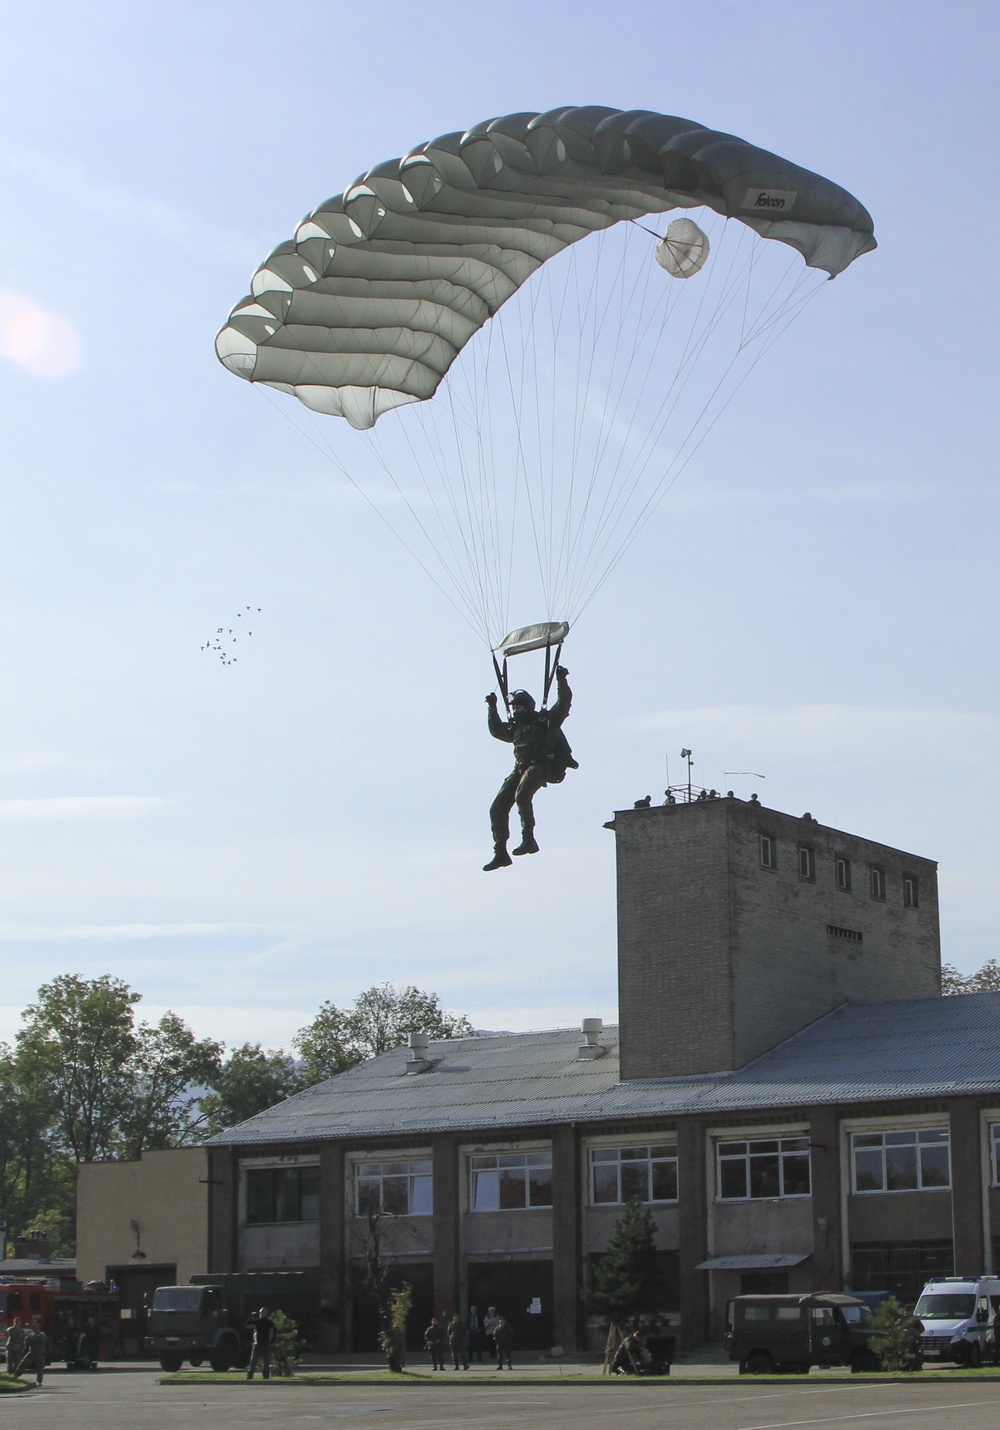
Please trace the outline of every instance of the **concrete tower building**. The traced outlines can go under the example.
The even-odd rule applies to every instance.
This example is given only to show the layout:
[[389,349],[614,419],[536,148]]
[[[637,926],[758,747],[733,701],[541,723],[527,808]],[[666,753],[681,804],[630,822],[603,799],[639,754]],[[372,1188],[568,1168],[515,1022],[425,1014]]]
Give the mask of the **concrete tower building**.
[[728,1071],[740,1068],[840,1005],[939,996],[941,967],[936,862],[817,823],[808,813],[798,818],[729,796],[618,812],[609,826],[616,834],[621,1075],[624,1080]]

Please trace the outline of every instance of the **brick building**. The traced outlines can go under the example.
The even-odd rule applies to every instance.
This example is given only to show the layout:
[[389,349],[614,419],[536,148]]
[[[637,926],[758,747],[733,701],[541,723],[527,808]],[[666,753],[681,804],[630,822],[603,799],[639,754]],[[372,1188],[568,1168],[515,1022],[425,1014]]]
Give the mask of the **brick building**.
[[991,1268],[1000,1259],[1000,993],[942,999],[935,864],[881,844],[730,797],[619,812],[613,820],[618,862],[620,1025],[428,1043],[422,1037],[297,1096],[210,1142],[209,1269],[303,1269],[322,1287],[329,1348],[369,1348],[374,1330],[362,1286],[369,1210],[380,1211],[384,1255],[415,1290],[415,1323],[436,1310],[496,1304],[512,1318],[521,1347],[595,1345],[579,1296],[629,1196],[639,1196],[653,1211],[670,1309],[688,1345],[719,1334],[726,1299],[743,1289],[893,1288],[908,1298],[930,1274]]

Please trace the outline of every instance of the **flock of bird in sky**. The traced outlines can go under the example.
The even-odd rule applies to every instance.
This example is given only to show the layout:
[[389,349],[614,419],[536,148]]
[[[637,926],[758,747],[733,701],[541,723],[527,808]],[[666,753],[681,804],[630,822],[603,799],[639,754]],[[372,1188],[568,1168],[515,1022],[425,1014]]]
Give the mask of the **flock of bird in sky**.
[[[230,628],[220,627],[200,649],[215,654],[225,666],[236,663],[238,658],[232,649],[237,643],[239,628]],[[246,614],[260,613],[261,609],[246,606],[243,611],[237,613],[236,619],[240,620]],[[248,627],[243,629],[245,636],[251,637],[253,633]]]

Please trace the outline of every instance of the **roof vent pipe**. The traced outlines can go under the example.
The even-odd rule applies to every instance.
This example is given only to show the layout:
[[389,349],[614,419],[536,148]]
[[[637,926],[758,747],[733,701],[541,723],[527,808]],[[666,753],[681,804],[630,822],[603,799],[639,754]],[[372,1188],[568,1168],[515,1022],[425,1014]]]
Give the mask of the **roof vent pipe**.
[[413,1074],[422,1072],[431,1065],[427,1056],[430,1039],[426,1033],[418,1032],[408,1034],[409,1055],[406,1065],[407,1074]]
[[604,1056],[608,1050],[600,1042],[600,1036],[603,1030],[603,1020],[599,1018],[587,1018],[582,1020],[582,1031],[584,1040],[578,1049],[577,1060],[594,1060]]

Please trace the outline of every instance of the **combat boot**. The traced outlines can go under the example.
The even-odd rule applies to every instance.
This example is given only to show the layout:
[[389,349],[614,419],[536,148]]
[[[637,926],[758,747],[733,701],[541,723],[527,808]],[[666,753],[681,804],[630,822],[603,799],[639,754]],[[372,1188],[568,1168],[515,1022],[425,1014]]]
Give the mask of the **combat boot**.
[[516,856],[536,853],[539,852],[539,847],[531,831],[525,831],[523,835],[521,844],[511,852]]
[[512,864],[512,859],[505,845],[498,845],[495,849],[494,858],[483,867],[484,872],[489,872]]

